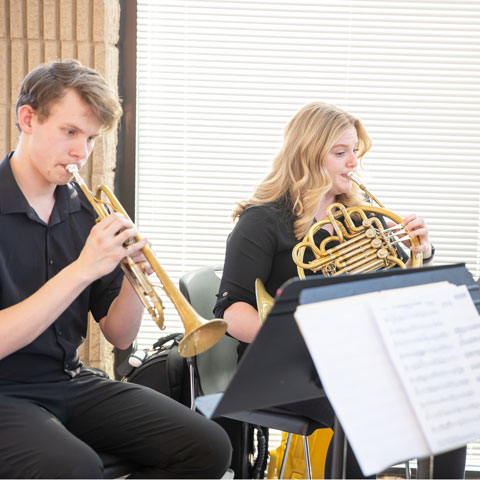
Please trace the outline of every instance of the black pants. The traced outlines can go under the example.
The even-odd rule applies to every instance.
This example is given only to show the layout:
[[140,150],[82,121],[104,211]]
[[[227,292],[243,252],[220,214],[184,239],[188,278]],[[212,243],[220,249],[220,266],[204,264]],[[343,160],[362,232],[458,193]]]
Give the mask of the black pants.
[[0,386],[0,478],[103,478],[103,466],[97,452],[101,451],[116,454],[139,465],[139,470],[133,473],[132,478],[220,478],[226,470],[230,462],[231,449],[228,437],[221,427],[197,413],[148,387],[105,379],[89,372],[83,372],[77,377],[69,381],[23,385]]

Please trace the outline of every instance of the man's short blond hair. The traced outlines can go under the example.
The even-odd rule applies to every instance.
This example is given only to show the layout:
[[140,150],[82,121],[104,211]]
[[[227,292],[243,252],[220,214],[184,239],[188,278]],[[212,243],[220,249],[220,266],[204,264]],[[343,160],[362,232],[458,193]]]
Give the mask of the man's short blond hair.
[[122,114],[122,110],[118,96],[114,90],[108,85],[102,75],[90,68],[83,66],[78,60],[64,60],[40,65],[28,74],[23,81],[16,105],[16,114],[22,105],[29,105],[38,113],[40,121],[47,119],[49,115],[51,106],[62,98],[68,90],[74,89],[82,99],[91,109],[93,113],[106,131],[115,127]]

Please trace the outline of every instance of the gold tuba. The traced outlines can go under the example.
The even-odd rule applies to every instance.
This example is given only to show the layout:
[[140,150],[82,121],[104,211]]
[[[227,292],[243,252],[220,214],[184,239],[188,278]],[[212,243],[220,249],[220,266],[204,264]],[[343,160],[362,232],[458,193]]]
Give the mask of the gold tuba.
[[[178,351],[181,356],[186,357],[194,356],[207,350],[217,343],[227,330],[227,323],[221,319],[206,320],[197,313],[169,278],[159,263],[150,247],[147,245],[141,250],[160,281],[162,288],[173,303],[184,325],[185,334],[178,346]],[[131,284],[139,298],[159,328],[164,329],[163,303],[144,270],[129,257],[127,256],[120,265],[126,277]],[[71,164],[66,167],[72,175],[95,210],[98,216],[97,222],[113,212],[118,212],[128,219],[128,215],[112,191],[105,185],[100,186],[94,196],[80,176],[76,165]],[[141,240],[141,236],[137,235],[131,239],[131,243]],[[108,199],[102,201],[102,193]]]
[[[352,274],[368,272],[383,269],[389,269],[395,266],[405,269],[406,265],[399,257],[394,244],[408,239],[413,247],[420,244],[418,237],[410,237],[401,224],[403,218],[388,210],[357,180],[351,175],[352,179],[379,207],[369,205],[346,207],[339,203],[333,203],[327,207],[327,216],[313,225],[302,240],[293,247],[292,254],[293,261],[297,266],[299,278],[304,279],[306,269],[316,272],[320,271],[326,276],[334,276],[342,274]],[[261,281],[257,278],[256,285],[257,306],[262,324],[273,304],[273,299],[266,291]],[[324,239],[318,246],[314,241],[314,235],[327,224],[332,224],[335,234]],[[377,217],[368,214],[381,215],[395,222],[395,226],[386,229]],[[412,267],[417,268],[422,266],[423,253],[418,253],[412,256]],[[315,259],[307,263],[303,262],[306,249],[311,249]],[[361,219],[361,224],[357,226],[351,216]],[[338,244],[329,248],[331,242]],[[342,216],[344,224],[338,220]]]

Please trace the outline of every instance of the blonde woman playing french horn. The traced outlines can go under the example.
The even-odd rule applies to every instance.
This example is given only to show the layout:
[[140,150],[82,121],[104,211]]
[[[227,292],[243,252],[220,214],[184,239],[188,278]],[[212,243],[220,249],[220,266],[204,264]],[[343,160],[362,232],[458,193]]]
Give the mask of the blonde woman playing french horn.
[[[292,260],[292,249],[305,235],[313,223],[324,218],[329,205],[336,201],[347,206],[367,204],[365,195],[349,175],[357,169],[361,160],[371,147],[371,141],[360,120],[333,105],[315,101],[300,109],[289,122],[285,130],[283,145],[274,159],[271,171],[249,199],[238,204],[232,216],[238,220],[227,241],[224,269],[214,315],[227,321],[229,334],[241,341],[240,355],[262,326],[256,306],[255,281],[258,277],[272,297],[285,281],[298,275],[296,266]],[[409,266],[408,249],[414,254],[422,252],[424,265],[433,261],[433,250],[424,219],[412,213],[404,218],[402,224],[411,237],[419,238],[418,246],[414,247],[407,242],[407,250],[398,248],[399,254]],[[435,457],[434,478],[464,478],[466,448]],[[327,426],[332,427],[333,413],[327,400],[323,403],[301,402],[291,406],[291,410],[313,418]],[[362,473],[351,451],[348,457],[347,477],[362,478]],[[315,234],[315,244],[332,234],[332,225],[327,225]]]

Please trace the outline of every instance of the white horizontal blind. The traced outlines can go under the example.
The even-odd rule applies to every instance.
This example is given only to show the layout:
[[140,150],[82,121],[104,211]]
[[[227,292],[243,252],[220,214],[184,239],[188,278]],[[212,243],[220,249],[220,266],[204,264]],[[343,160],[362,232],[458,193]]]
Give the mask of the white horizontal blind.
[[[236,201],[247,198],[268,171],[272,158],[280,147],[285,124],[301,106],[316,99],[334,103],[361,118],[375,145],[364,160],[364,183],[386,207],[401,216],[413,212],[425,217],[437,250],[436,263],[465,262],[475,278],[480,275],[480,4],[478,0],[451,1],[303,0],[225,1],[138,0],[138,133],[137,218],[140,231],[151,240],[160,262],[175,283],[181,274],[205,264],[222,264],[226,238],[233,225],[229,216]],[[155,325],[146,317],[139,336],[139,345],[148,346],[160,335]],[[165,300],[168,330],[182,330],[170,303]],[[478,454],[468,458],[479,467]]]

